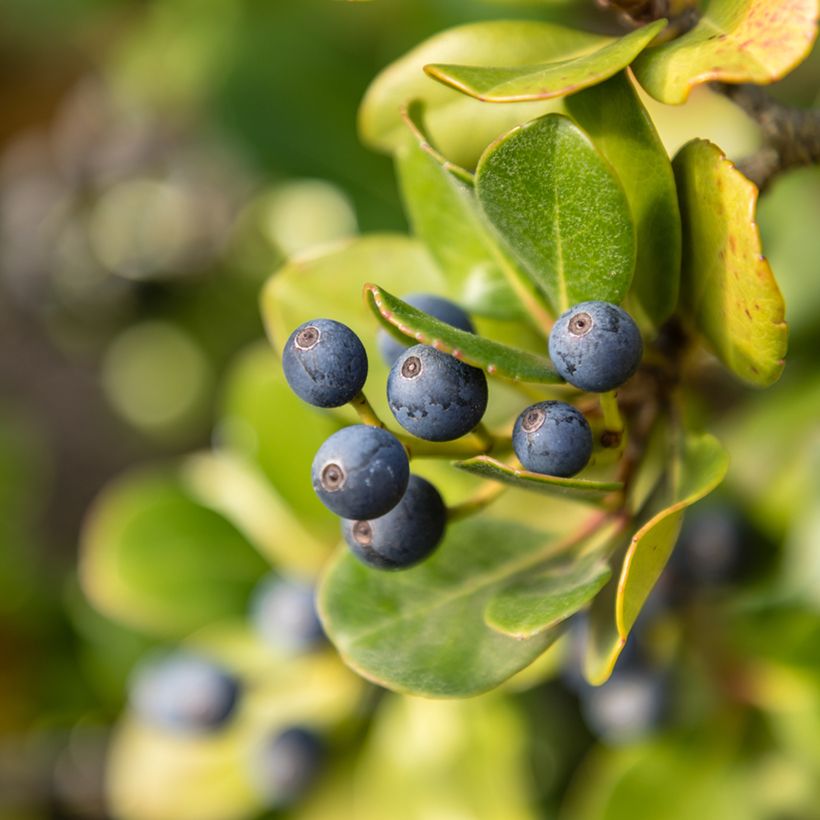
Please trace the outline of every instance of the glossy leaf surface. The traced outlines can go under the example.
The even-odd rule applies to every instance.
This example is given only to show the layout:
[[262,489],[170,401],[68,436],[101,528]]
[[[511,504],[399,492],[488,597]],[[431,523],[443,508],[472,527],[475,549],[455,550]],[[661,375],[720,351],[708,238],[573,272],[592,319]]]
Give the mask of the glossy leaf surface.
[[657,327],[674,312],[678,297],[681,257],[681,223],[674,176],[669,158],[650,118],[626,74],[620,73],[607,81],[570,97],[566,102],[568,112],[592,139],[596,147],[615,169],[623,186],[632,211],[637,237],[637,258],[631,293],[647,320]]
[[787,343],[787,327],[784,320],[784,303],[770,266],[763,255],[755,215],[758,189],[738,171],[715,145],[703,140],[694,140],[682,148],[673,163],[677,181],[683,222],[683,260],[681,290],[681,308],[687,320],[701,333],[720,360],[738,377],[755,386],[766,386],[776,381],[782,372]]
[[515,583],[504,589],[491,599],[485,611],[485,621],[494,629],[517,638],[527,638],[556,625],[576,612],[591,600],[609,579],[611,572],[605,562],[583,560],[562,568],[557,568],[538,577]]
[[452,327],[415,308],[399,299],[377,285],[369,284],[365,287],[365,295],[376,316],[385,327],[410,343],[421,343],[431,345],[473,366],[484,369],[488,374],[519,381],[546,383],[562,383],[561,379],[553,369],[548,359]]
[[425,66],[426,73],[433,78],[470,96],[486,102],[521,102],[560,97],[602,82],[630,64],[636,57],[666,25],[666,20],[658,20],[619,38],[597,37],[593,40],[578,38],[579,33],[571,30],[556,31],[555,41],[550,51],[543,54],[545,61],[534,65],[500,66],[497,60],[489,67],[471,61],[471,65],[433,64]]
[[645,51],[636,59],[633,69],[642,86],[655,98],[667,104],[678,104],[685,101],[693,87],[702,83],[717,80],[733,83],[768,84],[785,76],[808,54],[817,34],[818,0],[709,0],[697,25],[690,31],[671,41]]
[[723,480],[728,467],[728,455],[715,437],[706,435],[687,437],[678,466],[671,467],[668,479],[676,485],[670,486],[657,506],[651,505],[648,516],[624,542],[624,548],[616,551],[614,561],[621,566],[618,575],[612,578],[595,601],[591,610],[589,643],[586,672],[591,683],[598,684],[606,680],[642,607],[668,561],[678,536],[684,510],[709,493]]
[[525,65],[542,60],[556,49],[560,41],[562,49],[593,47],[602,40],[600,36],[564,28],[550,23],[524,20],[502,20],[468,23],[437,34],[420,44],[381,72],[368,89],[359,112],[359,131],[365,143],[382,151],[392,152],[406,139],[399,111],[413,99],[425,103],[428,127],[433,140],[446,157],[471,169],[485,146],[499,134],[515,125],[553,109],[554,105],[548,102],[526,103],[515,106],[487,106],[456,91],[431,80],[423,71],[425,64],[471,62],[512,66]]
[[479,477],[507,484],[517,488],[548,495],[561,496],[581,501],[596,502],[621,489],[622,483],[615,481],[599,481],[573,477],[565,478],[540,474],[511,466],[486,455],[481,455],[466,460],[454,462],[454,466]]
[[130,473],[106,489],[93,504],[82,537],[80,573],[84,591],[101,611],[125,624],[161,637],[181,636],[218,618],[244,611],[250,590],[268,566],[242,534],[223,517],[193,500],[173,473],[145,472]]
[[584,300],[602,300],[619,303],[627,293],[635,265],[635,236],[629,205],[623,188],[609,163],[600,155],[586,135],[570,119],[552,113],[513,130],[493,144],[484,152],[477,170],[477,195],[486,218],[544,293],[556,312],[561,312]]
[[502,586],[549,560],[555,547],[550,537],[508,522],[484,518],[452,524],[436,553],[424,563],[405,571],[387,572],[367,568],[345,550],[329,568],[320,590],[319,607],[326,630],[348,665],[364,676],[393,690],[430,696],[457,697],[470,695],[491,689],[536,659],[559,634],[553,629],[526,640],[516,640],[490,629],[484,621],[483,612],[489,598]]

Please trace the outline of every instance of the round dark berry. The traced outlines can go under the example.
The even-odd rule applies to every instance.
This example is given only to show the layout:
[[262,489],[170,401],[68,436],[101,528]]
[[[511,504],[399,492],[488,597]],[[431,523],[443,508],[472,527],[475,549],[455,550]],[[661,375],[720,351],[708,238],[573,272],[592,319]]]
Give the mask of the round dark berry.
[[269,805],[273,807],[283,807],[291,805],[303,797],[322,770],[326,755],[323,742],[314,731],[300,726],[294,726],[268,737],[254,759],[254,778]]
[[582,413],[572,406],[558,401],[543,401],[526,408],[519,416],[514,425],[512,440],[513,448],[519,460],[527,470],[543,474],[564,477],[573,476],[585,467],[592,453],[593,439],[589,425]]
[[320,407],[337,407],[346,404],[362,390],[368,371],[367,353],[357,335],[344,324],[328,319],[315,319],[296,328],[290,336],[283,351],[282,362],[284,374],[292,390],[302,399],[312,405]]
[[222,725],[231,715],[238,700],[240,688],[238,681],[225,669],[211,661],[196,655],[181,652],[143,663],[135,672],[130,685],[130,704],[135,711],[144,721],[174,731],[194,733],[212,731]]
[[313,461],[312,470],[313,487],[320,499],[331,511],[344,518],[373,518],[385,514],[398,503],[406,490],[409,478],[409,461],[404,447],[394,435],[381,428],[364,425],[355,425],[337,431],[321,445]]
[[408,431],[419,438],[432,441],[448,441],[464,436],[478,425],[487,407],[488,395],[485,373],[427,345],[416,345],[405,351],[394,363],[388,378],[387,395],[389,406],[399,424]]
[[569,383],[583,390],[593,392],[605,392],[616,388],[625,382],[638,368],[642,354],[642,342],[639,330],[633,319],[621,308],[608,302],[588,301],[576,305],[559,317],[552,329],[549,339],[549,354],[557,373]]
[[399,503],[385,515],[371,520],[344,520],[341,525],[344,538],[356,556],[364,563],[375,568],[392,570],[405,569],[427,558],[437,547],[444,532],[446,520],[446,508],[440,495],[433,485],[419,476],[411,475],[407,490]]
[[[456,328],[471,333],[475,333],[475,328],[468,314],[457,304],[445,298],[425,293],[418,293],[403,297],[404,301],[435,318]],[[393,337],[386,330],[380,329],[377,335],[377,342],[380,354],[388,365],[392,365],[395,361],[411,343],[404,344]]]
[[298,580],[287,580],[271,574],[256,586],[251,602],[251,619],[257,633],[273,648],[282,652],[293,654],[311,650],[323,641],[324,634],[318,618],[315,603],[315,592],[312,585]]

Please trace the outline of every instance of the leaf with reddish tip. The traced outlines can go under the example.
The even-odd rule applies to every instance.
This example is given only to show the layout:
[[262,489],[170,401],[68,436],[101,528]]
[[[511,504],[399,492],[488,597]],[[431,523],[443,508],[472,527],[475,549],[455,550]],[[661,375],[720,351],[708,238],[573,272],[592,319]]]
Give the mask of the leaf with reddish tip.
[[666,20],[658,20],[619,38],[599,36],[579,39],[577,33],[567,29],[565,37],[557,37],[553,47],[539,55],[547,60],[533,65],[496,66],[484,66],[479,64],[461,65],[436,63],[424,66],[424,70],[430,77],[467,95],[486,102],[522,102],[549,99],[564,96],[604,81],[630,64],[666,25]]
[[565,478],[537,473],[515,468],[486,455],[481,455],[466,460],[454,462],[454,466],[479,477],[510,485],[522,489],[549,495],[562,496],[576,500],[595,503],[610,494],[622,489],[622,483],[615,481],[610,482],[576,478]]
[[669,485],[660,500],[615,553],[613,564],[620,564],[620,572],[610,580],[592,604],[585,673],[592,684],[601,684],[608,678],[644,603],[661,574],[672,552],[681,526],[684,510],[708,494],[724,479],[728,466],[728,455],[715,437],[706,435],[686,437],[680,460],[669,469]]
[[708,81],[764,84],[771,83],[785,76],[809,54],[817,34],[818,0],[710,0],[696,26],[684,35],[641,53],[632,67],[639,82],[653,97],[666,104],[679,104],[685,102],[692,88]]
[[366,284],[364,288],[365,296],[373,312],[385,328],[401,341],[428,344],[492,375],[511,380],[538,383],[562,383],[562,379],[557,375],[548,359],[455,328],[415,308],[374,284]]
[[784,302],[768,262],[763,256],[755,214],[758,192],[756,187],[734,168],[717,146],[704,140],[694,140],[681,149],[673,163],[677,181],[683,225],[683,260],[680,298],[682,314],[703,336],[716,355],[736,375],[754,386],[768,386],[779,378],[783,369],[787,343]]

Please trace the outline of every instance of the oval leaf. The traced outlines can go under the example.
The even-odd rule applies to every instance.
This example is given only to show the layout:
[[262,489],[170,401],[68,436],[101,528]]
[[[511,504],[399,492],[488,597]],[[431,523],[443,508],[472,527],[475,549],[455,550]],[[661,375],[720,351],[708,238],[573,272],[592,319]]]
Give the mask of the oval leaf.
[[429,76],[470,96],[486,102],[522,102],[560,97],[601,82],[629,65],[666,25],[666,20],[658,20],[619,38],[596,37],[597,42],[577,38],[578,33],[568,29],[560,30],[556,26],[556,38],[549,52],[544,52],[541,57],[548,57],[548,61],[536,64],[497,67],[477,65],[430,64],[423,69]]
[[782,373],[787,343],[787,327],[784,320],[784,303],[770,267],[762,253],[759,231],[754,220],[758,191],[726,158],[717,146],[704,140],[694,140],[681,149],[673,163],[677,181],[683,225],[683,260],[681,290],[681,309],[688,321],[700,332],[719,359],[736,375],[751,385],[766,386],[776,381]]
[[491,599],[485,611],[485,619],[488,625],[498,631],[516,638],[527,638],[552,627],[574,614],[592,599],[609,579],[612,570],[604,563],[597,561],[580,561],[561,571],[557,569],[540,577],[519,582],[503,590]]
[[434,555],[419,566],[399,572],[383,572],[366,567],[345,550],[331,566],[320,588],[319,608],[326,631],[346,662],[357,672],[379,684],[398,691],[428,696],[465,697],[493,688],[538,657],[559,634],[551,629],[527,640],[517,640],[494,631],[485,624],[483,614],[488,599],[503,585],[549,560],[556,544],[549,537],[512,523],[483,518],[450,524],[446,537]]
[[606,584],[592,606],[585,670],[590,683],[598,685],[608,678],[642,607],[668,561],[680,530],[684,510],[708,494],[724,479],[728,466],[727,454],[715,436],[687,436],[679,465],[669,471],[669,477],[677,477],[677,486],[667,490],[659,509],[638,525],[631,537],[625,538],[622,547],[615,551],[614,564],[621,563],[620,573]]
[[637,235],[637,255],[635,272],[630,291],[646,321],[657,327],[671,315],[677,305],[681,259],[681,222],[674,176],[669,158],[650,118],[626,74],[621,73],[604,83],[592,87],[567,99],[567,111],[589,135],[597,148],[616,170],[630,205]]
[[198,504],[185,492],[177,475],[167,472],[141,471],[128,474],[108,487],[94,502],[81,537],[80,575],[84,590],[94,605],[111,618],[154,635],[166,637],[183,636],[214,619],[244,612],[251,589],[268,567],[259,554],[234,526],[215,512]]
[[710,0],[697,25],[683,36],[643,52],[635,62],[632,68],[641,85],[655,98],[667,104],[679,104],[686,100],[692,88],[702,83],[718,80],[733,83],[768,84],[783,77],[807,56],[817,35],[818,0]]
[[430,345],[492,375],[512,380],[539,383],[563,383],[561,379],[553,369],[549,360],[455,328],[409,305],[376,285],[366,284],[365,295],[375,314],[382,324],[398,338]]
[[422,72],[425,65],[438,62],[459,62],[498,63],[510,66],[525,65],[542,59],[556,49],[556,42],[573,43],[575,48],[592,47],[601,41],[601,36],[570,30],[550,23],[521,20],[476,22],[456,27],[437,34],[419,45],[381,72],[368,89],[359,112],[359,131],[364,142],[382,151],[391,152],[402,145],[406,137],[399,112],[410,100],[421,100],[425,105],[428,127],[433,140],[447,158],[471,169],[485,146],[499,134],[518,124],[553,109],[556,104],[548,102],[526,103],[519,106],[487,106],[443,85],[433,82]]
[[454,466],[479,477],[507,484],[518,488],[548,495],[561,496],[581,501],[596,502],[621,489],[623,485],[616,481],[609,482],[551,476],[515,468],[484,454],[470,459],[453,462]]
[[627,293],[635,265],[635,237],[628,201],[617,176],[583,132],[565,116],[551,114],[514,129],[486,150],[477,169],[477,193],[484,215],[550,301],[556,312],[561,312],[583,300],[602,300],[619,303]]

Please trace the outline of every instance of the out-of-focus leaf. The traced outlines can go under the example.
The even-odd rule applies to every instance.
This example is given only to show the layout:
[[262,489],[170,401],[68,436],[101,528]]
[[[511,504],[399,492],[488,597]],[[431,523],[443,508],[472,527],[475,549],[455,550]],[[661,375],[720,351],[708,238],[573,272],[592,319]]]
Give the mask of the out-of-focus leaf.
[[533,784],[528,775],[525,725],[509,700],[488,696],[477,699],[442,702],[428,699],[388,697],[382,702],[376,721],[368,737],[357,772],[357,820],[384,820],[387,806],[392,820],[420,820],[424,818],[480,818],[484,820],[535,820],[537,813],[533,805]]
[[466,460],[454,462],[454,466],[479,477],[508,484],[517,488],[550,495],[561,496],[579,501],[596,502],[621,489],[623,485],[616,481],[601,481],[579,478],[565,478],[546,475],[515,468],[484,454]]
[[[270,521],[269,538],[282,543],[284,539],[277,537],[273,507],[287,506],[290,517],[296,516],[304,529],[317,538],[333,543],[338,536],[338,520],[318,501],[310,479],[310,464],[317,449],[339,426],[337,420],[308,406],[292,392],[283,375],[279,357],[264,342],[250,348],[238,358],[229,373],[222,401],[222,411],[217,429],[218,444],[249,461],[249,473],[257,466],[272,485],[266,492],[279,497],[279,503],[265,502],[267,509],[258,509],[258,515]],[[218,483],[226,492],[240,502],[242,493],[230,493],[230,481]],[[255,511],[248,501],[242,505],[252,516]],[[296,541],[291,548],[294,552],[301,549]],[[248,496],[259,494],[246,487]],[[240,476],[238,484],[247,483]]]
[[236,675],[242,688],[236,712],[224,727],[207,734],[182,735],[144,724],[137,715],[126,715],[115,733],[108,759],[107,786],[113,814],[126,820],[231,820],[255,815],[265,809],[266,799],[254,763],[266,739],[295,724],[325,732],[353,716],[362,695],[362,682],[346,669],[330,651],[289,658],[286,663],[241,623],[228,621],[199,632],[186,641],[186,647],[219,663]]
[[593,598],[610,577],[612,570],[604,563],[596,561],[579,561],[563,568],[559,567],[538,577],[518,582],[502,590],[491,599],[485,611],[485,620],[493,629],[516,638],[527,638],[545,629],[551,628],[579,610]]
[[677,302],[681,259],[681,223],[674,177],[669,159],[651,120],[626,74],[622,73],[567,99],[566,105],[571,116],[591,137],[596,147],[614,167],[623,186],[632,211],[637,237],[637,258],[631,293],[646,320],[657,327],[674,311]]
[[817,0],[786,0],[780,3],[769,0],[710,0],[695,27],[684,35],[642,53],[633,66],[633,71],[643,87],[659,101],[669,104],[684,103],[692,87],[705,82],[718,80],[727,82],[765,84],[782,78],[807,56],[816,37],[818,8]]
[[488,628],[482,614],[489,598],[502,586],[522,574],[534,571],[551,558],[556,539],[511,523],[485,518],[452,524],[436,553],[422,564],[401,572],[385,572],[366,567],[347,551],[338,556],[323,579],[319,600],[320,613],[327,632],[348,665],[366,677],[393,690],[439,697],[461,697],[487,691],[530,663],[556,639],[559,630],[549,630],[529,639],[515,640]]
[[613,562],[620,565],[619,573],[610,580],[595,600],[591,609],[589,640],[585,671],[590,682],[597,685],[606,681],[637,617],[669,558],[680,530],[684,510],[709,493],[721,482],[728,468],[728,455],[715,437],[707,435],[686,437],[679,464],[670,466],[668,488],[656,505],[650,505],[649,516],[637,525],[633,535],[625,540],[623,548],[615,552]]
[[600,155],[586,135],[570,119],[553,113],[515,129],[491,145],[482,156],[476,174],[478,200],[488,221],[545,294],[556,312],[563,312],[573,304],[592,299],[619,303],[627,292],[635,267],[635,234],[628,201],[623,188],[609,163]]
[[561,379],[552,367],[550,360],[453,327],[400,300],[378,285],[366,284],[365,296],[375,315],[386,329],[409,344],[424,343],[432,346],[492,375],[516,381],[543,383],[563,383]]
[[425,66],[426,73],[438,81],[472,97],[488,102],[524,102],[564,96],[604,81],[630,64],[666,25],[666,20],[658,20],[619,38],[598,36],[595,41],[578,39],[579,32],[555,27],[555,39],[551,49],[539,55],[547,60],[533,65],[503,66],[496,59],[493,66],[485,66],[472,60],[470,65],[434,64]]
[[517,124],[554,109],[555,105],[549,102],[525,103],[518,106],[488,106],[433,81],[422,72],[425,65],[438,62],[461,62],[494,63],[511,66],[525,65],[541,59],[552,51],[559,34],[567,48],[571,37],[579,49],[585,45],[592,47],[601,40],[600,36],[562,28],[549,23],[523,20],[472,22],[441,32],[422,43],[382,71],[368,89],[359,112],[359,129],[363,140],[372,147],[389,152],[400,146],[406,137],[399,112],[410,100],[420,100],[425,104],[427,125],[434,142],[449,159],[467,168],[472,168],[484,147],[500,133]]
[[419,106],[412,106],[406,115],[414,130],[396,154],[396,164],[403,197],[414,232],[426,245],[459,296],[459,302],[469,311],[499,318],[516,318],[522,315],[521,305],[507,281],[502,263],[521,286],[527,288],[530,302],[538,296],[527,277],[502,255],[481,218],[472,186],[450,173],[430,151],[424,149],[425,140],[421,127]]
[[95,605],[107,615],[139,630],[163,637],[183,636],[208,622],[244,611],[251,588],[268,567],[260,555],[234,526],[218,514],[194,501],[185,491],[178,476],[170,472],[140,471],[128,474],[107,487],[92,505],[81,538],[80,573],[83,589]]
[[683,257],[680,302],[683,315],[701,333],[720,360],[736,375],[752,385],[767,386],[776,381],[783,370],[787,339],[783,300],[770,267],[762,252],[755,216],[758,189],[731,165],[718,147],[704,140],[694,140],[686,145],[675,158],[673,164],[677,180],[683,226]]

